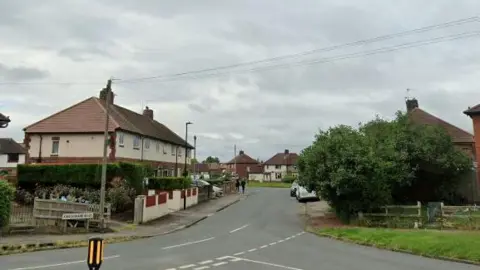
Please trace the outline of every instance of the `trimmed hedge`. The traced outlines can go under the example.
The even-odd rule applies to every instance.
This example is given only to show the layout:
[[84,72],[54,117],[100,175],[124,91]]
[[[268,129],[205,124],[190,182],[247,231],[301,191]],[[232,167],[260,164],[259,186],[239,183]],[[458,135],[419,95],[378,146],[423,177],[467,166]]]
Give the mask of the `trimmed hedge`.
[[7,182],[2,180],[0,180],[0,228],[2,228],[8,225],[10,217],[11,208],[11,204],[14,198],[15,190],[13,186]]
[[189,178],[179,177],[151,177],[153,178],[149,178],[148,184],[148,188],[151,189],[161,190],[168,191],[172,190],[188,188],[191,186],[192,182],[193,181]]
[[284,183],[293,183],[296,179],[296,177],[291,175],[288,175],[286,176],[282,179],[283,184]]
[[[101,174],[102,164],[75,164],[55,165],[35,164],[33,165],[18,165],[17,170],[17,174],[18,186],[27,190],[34,190],[37,185],[45,186],[66,185],[82,188],[99,188],[101,184]],[[144,177],[151,175],[153,171],[149,165],[137,163],[126,163],[122,162],[120,163],[107,164],[107,183],[111,182],[113,178],[120,177],[126,180],[130,187],[134,188],[139,192],[142,190]]]

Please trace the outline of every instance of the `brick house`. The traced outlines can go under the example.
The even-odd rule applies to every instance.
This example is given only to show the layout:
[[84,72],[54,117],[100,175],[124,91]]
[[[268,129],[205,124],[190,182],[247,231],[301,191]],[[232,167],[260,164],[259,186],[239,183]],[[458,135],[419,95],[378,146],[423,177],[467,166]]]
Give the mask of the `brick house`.
[[[101,162],[103,154],[106,100],[106,92],[104,88],[100,93],[100,98],[91,97],[24,128],[25,135],[24,144],[28,151],[26,163],[97,163]],[[110,91],[109,104],[110,114],[108,130],[110,141],[108,148],[108,162],[124,161],[131,162],[148,162],[157,168],[159,175],[169,176],[180,175],[183,170],[185,161],[185,155],[187,155],[187,163],[190,164],[190,157],[193,147],[169,128],[154,119],[154,111],[146,106],[142,114],[129,110],[114,103],[114,94]],[[188,148],[185,154],[185,144]]]
[[413,98],[414,99],[407,99],[406,102],[407,112],[409,116],[412,121],[419,124],[432,125],[436,125],[442,128],[450,135],[455,146],[466,153],[474,159],[476,154],[475,147],[474,136],[468,132],[453,125],[421,109],[417,100]]
[[236,172],[240,178],[247,178],[248,176],[248,170],[247,168],[251,166],[258,165],[259,163],[258,161],[254,159],[249,156],[242,150],[240,150],[238,155],[233,159],[226,163],[228,171]]
[[476,153],[480,153],[480,104],[477,105],[473,107],[470,107],[464,111],[464,114],[468,115],[472,120],[474,135],[474,142],[475,164],[477,168],[477,179],[480,183],[480,172],[478,169],[478,160],[476,154]]
[[296,163],[298,159],[298,153],[290,153],[288,149],[285,149],[285,151],[281,153],[277,153],[269,159],[263,163],[264,169],[264,176],[266,181],[281,181],[285,176],[290,174],[295,176],[297,173]]
[[21,146],[21,145],[10,138],[0,138],[0,171],[7,171],[9,174],[14,175],[16,174],[16,169],[18,164],[25,164],[26,149]]
[[259,164],[255,165],[247,166],[247,168],[248,180],[259,181],[263,182],[265,178],[264,172],[264,168],[263,164]]

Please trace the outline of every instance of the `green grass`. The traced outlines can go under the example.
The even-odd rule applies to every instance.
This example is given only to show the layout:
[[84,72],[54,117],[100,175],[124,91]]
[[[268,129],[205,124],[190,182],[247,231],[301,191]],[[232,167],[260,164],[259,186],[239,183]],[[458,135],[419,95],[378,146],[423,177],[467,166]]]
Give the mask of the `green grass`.
[[480,232],[442,231],[412,230],[403,230],[364,228],[330,228],[328,229],[318,229],[313,232],[319,235],[331,237],[365,245],[392,250],[403,251],[419,255],[437,258],[444,258],[469,261],[471,262],[480,263]]
[[290,188],[291,184],[287,183],[279,182],[265,182],[249,181],[247,185],[249,187],[263,187],[282,188]]

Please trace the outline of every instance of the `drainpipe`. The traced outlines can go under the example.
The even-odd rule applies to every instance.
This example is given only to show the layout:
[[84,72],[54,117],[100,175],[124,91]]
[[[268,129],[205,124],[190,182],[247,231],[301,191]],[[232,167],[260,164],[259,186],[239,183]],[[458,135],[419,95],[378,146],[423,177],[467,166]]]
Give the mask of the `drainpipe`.
[[40,163],[42,162],[42,152],[43,136],[41,135],[39,135],[40,137],[39,150],[37,162]]
[[144,137],[141,137],[141,160],[143,163],[144,155]]

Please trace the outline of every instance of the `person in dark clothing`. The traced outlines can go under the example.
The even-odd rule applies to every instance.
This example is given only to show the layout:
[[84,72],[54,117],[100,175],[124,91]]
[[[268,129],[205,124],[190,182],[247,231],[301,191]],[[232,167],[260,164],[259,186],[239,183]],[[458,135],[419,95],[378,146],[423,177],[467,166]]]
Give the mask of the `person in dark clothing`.
[[239,179],[237,179],[235,184],[237,192],[238,194],[239,191],[240,183]]
[[242,179],[241,184],[242,189],[242,193],[246,192],[245,191],[246,182],[245,179]]

